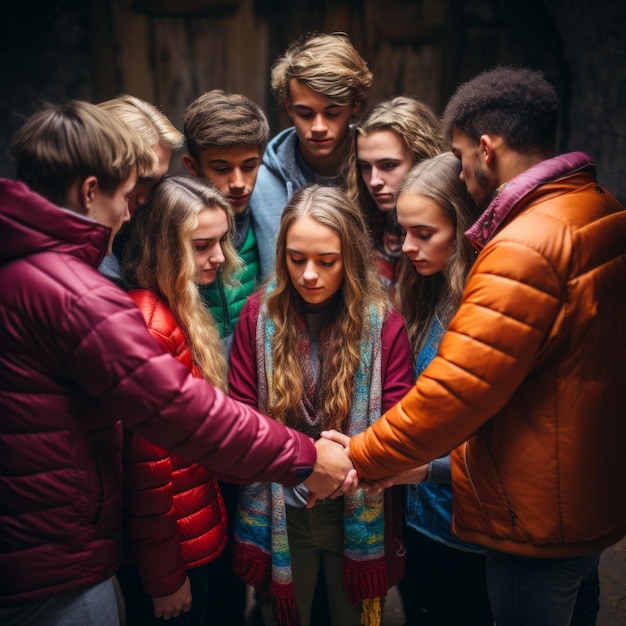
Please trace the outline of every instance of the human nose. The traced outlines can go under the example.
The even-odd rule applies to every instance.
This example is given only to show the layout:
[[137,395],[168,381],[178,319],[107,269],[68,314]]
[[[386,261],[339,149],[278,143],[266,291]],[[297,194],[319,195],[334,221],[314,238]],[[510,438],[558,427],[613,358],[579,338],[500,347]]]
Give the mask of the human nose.
[[370,187],[380,187],[384,185],[384,180],[383,180],[381,172],[378,171],[376,167],[372,167],[371,171],[370,182]]
[[235,190],[239,190],[245,187],[245,181],[242,173],[240,169],[234,169],[231,179],[229,183],[230,188]]
[[212,249],[211,253],[208,258],[207,263],[211,265],[215,265],[219,264],[221,265],[225,260],[221,244],[217,243],[215,247]]
[[315,267],[313,262],[308,262],[305,266],[302,277],[303,277],[303,280],[309,282],[317,279],[318,275]]
[[418,251],[418,247],[416,239],[409,234],[408,233],[405,237],[401,247],[403,252],[407,254]]
[[327,131],[327,126],[323,115],[319,114],[313,117],[311,128],[312,132],[316,132],[319,133]]

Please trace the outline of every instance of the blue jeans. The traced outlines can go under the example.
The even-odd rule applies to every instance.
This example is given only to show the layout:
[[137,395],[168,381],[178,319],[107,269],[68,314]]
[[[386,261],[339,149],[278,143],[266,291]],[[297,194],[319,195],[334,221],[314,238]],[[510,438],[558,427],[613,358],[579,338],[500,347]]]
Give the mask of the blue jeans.
[[12,608],[0,608],[0,623],[4,626],[119,626],[119,611],[112,579],[108,579],[92,587],[79,591],[62,594],[46,600]]
[[486,567],[488,591],[496,624],[503,626],[595,626],[599,606],[599,591],[598,566],[601,552],[585,556],[554,559],[521,557],[488,549]]

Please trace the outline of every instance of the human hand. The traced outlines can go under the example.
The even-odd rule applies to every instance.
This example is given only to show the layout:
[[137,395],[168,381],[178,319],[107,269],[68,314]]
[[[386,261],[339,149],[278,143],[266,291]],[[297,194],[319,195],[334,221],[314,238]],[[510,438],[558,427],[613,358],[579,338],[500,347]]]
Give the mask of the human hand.
[[427,478],[428,472],[428,463],[402,472],[394,476],[374,481],[361,481],[360,486],[370,495],[376,495],[385,489],[395,485],[408,484],[415,484],[421,482]]
[[167,596],[156,598],[152,597],[154,617],[166,620],[179,616],[181,612],[185,612],[189,611],[192,605],[192,597],[189,578],[187,576],[182,586],[175,592]]
[[341,444],[344,448],[345,452],[349,455],[349,449],[350,437],[338,431],[331,429],[332,430],[322,431],[321,433],[321,437],[335,442]]
[[304,482],[311,493],[308,506],[312,505],[316,498],[335,497],[344,494],[353,493],[358,486],[358,479],[356,473],[342,445],[326,438],[321,438],[315,442],[317,457],[313,472]]

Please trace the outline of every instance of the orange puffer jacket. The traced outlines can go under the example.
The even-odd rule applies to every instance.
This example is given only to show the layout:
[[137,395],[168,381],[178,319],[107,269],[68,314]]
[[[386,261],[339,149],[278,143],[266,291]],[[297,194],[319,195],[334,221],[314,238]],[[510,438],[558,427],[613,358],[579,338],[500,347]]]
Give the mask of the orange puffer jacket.
[[453,529],[461,539],[514,554],[536,557],[574,556],[601,550],[626,535],[626,210],[596,182],[594,163],[583,153],[571,153],[541,162],[506,184],[467,235],[480,251],[467,283],[462,303],[443,340],[438,354],[406,397],[365,432],[352,439],[349,449],[361,477],[374,480],[429,461],[452,449]]
[[[176,591],[184,582],[187,569],[202,565],[215,559],[224,549],[226,542],[226,511],[217,481],[200,465],[182,460],[137,434],[125,430],[123,455],[125,476],[126,549],[130,559],[136,563],[145,592],[154,597],[163,597]],[[183,332],[165,303],[158,299],[153,292],[141,289],[129,291],[130,295],[142,313],[149,331],[178,361],[190,369],[197,378],[201,373],[193,363],[191,353]]]

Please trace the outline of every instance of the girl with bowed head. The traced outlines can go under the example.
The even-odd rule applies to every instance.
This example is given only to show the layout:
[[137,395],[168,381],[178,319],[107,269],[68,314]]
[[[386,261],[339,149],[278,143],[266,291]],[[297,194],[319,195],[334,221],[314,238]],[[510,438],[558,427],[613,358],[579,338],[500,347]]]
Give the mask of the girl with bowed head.
[[[413,364],[404,319],[389,305],[386,292],[371,261],[371,243],[362,213],[339,188],[308,185],[297,191],[284,209],[278,234],[275,277],[264,289],[249,299],[242,311],[233,342],[229,383],[231,396],[259,408],[272,417],[318,439],[322,430],[333,429],[349,435],[362,431],[407,392],[414,380]],[[382,598],[403,574],[403,548],[393,520],[402,518],[392,490],[370,496],[360,488],[352,495],[317,501],[307,509],[308,493],[302,488],[287,489],[277,484],[258,483],[242,487],[235,531],[235,566],[240,576],[255,589],[257,598],[267,603],[261,607],[265,624],[309,626],[318,576],[323,568],[332,625],[339,626],[381,625]]]
[[370,110],[355,127],[353,148],[343,166],[348,195],[363,211],[373,237],[379,271],[393,298],[400,271],[402,254],[397,246],[389,245],[389,234],[394,235],[396,227],[392,212],[395,206],[397,189],[403,177],[416,163],[441,153],[446,147],[441,134],[439,121],[433,110],[419,99],[402,96],[398,96],[380,103]]
[[[202,467],[175,457],[137,434],[126,431],[124,447],[127,555],[135,566],[123,565],[119,577],[125,597],[129,623],[152,623],[156,618],[173,619],[176,624],[203,626],[212,603],[220,600],[210,596],[214,562],[226,545],[226,511],[217,481]],[[227,365],[216,324],[201,300],[198,285],[214,282],[219,267],[227,281],[240,263],[229,238],[234,226],[234,218],[227,200],[211,184],[190,178],[172,177],[158,183],[134,218],[122,265],[122,276],[132,298],[142,313],[149,331],[176,359],[223,391],[227,390]]]

